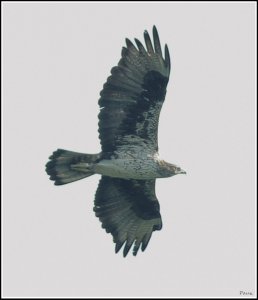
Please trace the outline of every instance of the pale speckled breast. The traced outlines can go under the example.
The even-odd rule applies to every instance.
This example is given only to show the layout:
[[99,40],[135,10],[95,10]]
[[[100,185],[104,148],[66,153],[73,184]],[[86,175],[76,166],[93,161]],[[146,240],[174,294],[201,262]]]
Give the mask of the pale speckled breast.
[[159,170],[159,165],[156,159],[146,157],[145,159],[140,159],[134,158],[128,159],[117,159],[103,160],[96,164],[94,169],[95,173],[100,174],[106,176],[122,178],[127,179],[153,179],[161,177]]

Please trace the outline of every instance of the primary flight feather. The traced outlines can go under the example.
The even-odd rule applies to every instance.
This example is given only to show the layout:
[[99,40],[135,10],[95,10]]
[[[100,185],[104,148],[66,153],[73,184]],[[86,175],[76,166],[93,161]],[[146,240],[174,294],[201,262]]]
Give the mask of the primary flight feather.
[[158,153],[158,124],[160,111],[165,98],[170,71],[170,58],[167,45],[165,45],[163,58],[158,32],[154,25],[153,30],[153,44],[147,31],[144,32],[145,48],[139,40],[135,38],[135,45],[127,38],[126,45],[122,50],[122,56],[117,66],[113,67],[109,76],[100,93],[99,134],[102,151],[97,154],[85,154],[59,149],[50,156],[50,160],[46,165],[46,172],[55,183],[55,185],[63,185],[96,174],[102,175],[96,192],[94,204],[94,211],[107,232],[112,234],[116,253],[123,247],[123,255],[126,256],[133,245],[133,255],[136,255],[139,249],[145,251],[153,231],[162,229],[162,224],[159,204],[155,194],[155,184],[156,178],[162,178],[185,173],[180,167],[160,159]]

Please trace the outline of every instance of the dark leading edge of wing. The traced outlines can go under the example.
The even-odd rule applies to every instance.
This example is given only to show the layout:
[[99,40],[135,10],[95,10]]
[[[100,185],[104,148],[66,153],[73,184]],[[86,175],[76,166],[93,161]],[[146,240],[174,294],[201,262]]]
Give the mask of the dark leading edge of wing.
[[112,152],[118,148],[129,143],[147,143],[156,152],[158,148],[157,135],[159,114],[165,97],[167,84],[169,79],[170,69],[170,61],[168,48],[165,44],[165,54],[163,59],[158,33],[155,25],[153,28],[153,44],[147,31],[144,32],[144,36],[146,49],[138,39],[135,39],[136,46],[128,39],[126,39],[126,46],[122,50],[122,57],[116,67],[112,68],[111,73],[100,94],[99,104],[101,108],[99,116],[99,135],[101,142],[103,152]]
[[125,243],[123,254],[125,257],[134,243],[133,252],[135,256],[141,246],[143,252],[146,248],[151,237],[153,231],[162,229],[162,223],[159,211],[159,205],[155,193],[155,180],[127,180],[103,176],[101,179],[96,193],[94,210],[96,215],[102,223],[102,227],[106,229],[107,232],[113,234],[113,240],[116,244],[115,251],[118,252]]

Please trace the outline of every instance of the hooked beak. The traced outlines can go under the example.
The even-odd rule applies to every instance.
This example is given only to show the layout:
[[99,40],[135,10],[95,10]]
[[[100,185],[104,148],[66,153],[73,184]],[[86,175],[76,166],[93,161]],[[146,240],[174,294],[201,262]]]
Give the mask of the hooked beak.
[[181,169],[179,173],[180,174],[187,174],[186,171],[185,171]]

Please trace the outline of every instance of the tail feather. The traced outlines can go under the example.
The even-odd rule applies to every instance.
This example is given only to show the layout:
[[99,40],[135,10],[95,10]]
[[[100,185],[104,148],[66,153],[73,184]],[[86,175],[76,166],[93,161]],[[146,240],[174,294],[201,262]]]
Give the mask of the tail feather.
[[46,173],[50,176],[50,180],[53,180],[55,185],[61,185],[76,181],[90,176],[94,174],[93,167],[100,157],[100,154],[86,154],[69,151],[61,149],[58,149],[49,157],[50,161],[46,165]]

